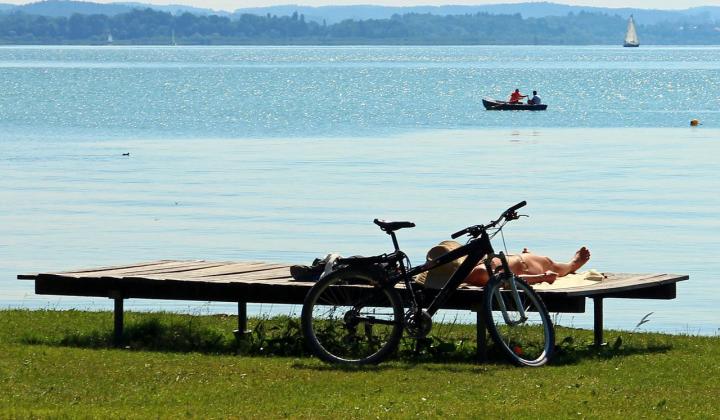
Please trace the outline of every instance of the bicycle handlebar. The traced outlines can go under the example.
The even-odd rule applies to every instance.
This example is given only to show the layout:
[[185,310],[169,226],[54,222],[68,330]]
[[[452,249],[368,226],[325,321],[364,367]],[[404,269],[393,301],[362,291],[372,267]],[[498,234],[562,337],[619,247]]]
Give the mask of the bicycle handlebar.
[[485,229],[494,227],[498,224],[504,219],[508,220],[513,220],[518,218],[516,211],[521,208],[525,206],[528,202],[524,201],[520,202],[504,211],[497,219],[492,221],[486,225],[477,225],[468,227],[461,230],[452,234],[450,238],[455,239],[461,236],[469,233],[476,237]]
[[525,206],[528,203],[524,200],[509,208],[509,209],[504,212],[504,214],[512,213]]

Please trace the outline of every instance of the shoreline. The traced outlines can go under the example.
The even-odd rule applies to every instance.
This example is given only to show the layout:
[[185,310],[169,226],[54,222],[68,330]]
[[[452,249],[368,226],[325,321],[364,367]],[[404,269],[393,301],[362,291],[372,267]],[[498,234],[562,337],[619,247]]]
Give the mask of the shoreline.
[[[166,316],[210,318],[210,319],[218,317],[233,319],[237,318],[237,307],[234,311],[212,311],[207,309],[207,304],[202,305],[207,310],[186,311],[176,311],[164,309],[152,310],[145,308],[134,310],[126,304],[132,300],[126,299],[125,315],[131,317],[162,317]],[[615,328],[603,328],[604,333],[648,334],[675,337],[720,338],[720,327],[713,331],[704,334],[699,332],[685,331],[677,331],[673,332],[658,330],[653,330],[650,324],[644,324],[631,329]],[[93,315],[107,315],[108,321],[112,321],[113,313],[111,305],[109,309],[105,308],[90,309],[84,308],[36,308],[0,307],[0,314],[17,312],[26,313],[52,313],[63,314],[72,316],[77,313],[80,317],[84,314]],[[466,319],[454,316],[448,317],[447,314],[471,311],[447,310],[440,310],[433,320],[433,329],[444,329],[455,325],[462,326],[474,326],[476,322],[476,317],[472,312]],[[248,322],[252,324],[268,321],[299,318],[300,305],[293,305],[298,307],[297,315],[293,313],[263,313],[249,310],[253,306],[291,306],[279,304],[254,304],[248,303]],[[593,327],[556,325],[559,329],[581,331],[589,335],[593,333]],[[216,302],[220,306],[227,306],[232,307],[237,305]],[[152,300],[152,302],[169,302],[160,300]]]

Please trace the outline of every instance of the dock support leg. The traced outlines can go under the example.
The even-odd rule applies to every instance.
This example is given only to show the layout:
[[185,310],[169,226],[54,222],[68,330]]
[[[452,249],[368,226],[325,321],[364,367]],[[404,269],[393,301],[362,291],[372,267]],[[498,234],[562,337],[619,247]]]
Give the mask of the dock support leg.
[[484,310],[484,305],[481,304],[477,309],[476,313],[477,315],[476,325],[477,333],[476,341],[477,341],[476,357],[479,362],[485,362],[487,357],[487,335]]
[[594,344],[597,348],[603,345],[603,297],[593,297],[594,307]]
[[251,332],[247,329],[247,302],[238,302],[238,329],[232,332],[235,334],[236,339],[242,339],[246,335]]
[[124,306],[123,308],[124,300],[122,297],[114,297],[114,327],[113,344],[117,347],[121,347],[123,343],[123,335],[124,313]]

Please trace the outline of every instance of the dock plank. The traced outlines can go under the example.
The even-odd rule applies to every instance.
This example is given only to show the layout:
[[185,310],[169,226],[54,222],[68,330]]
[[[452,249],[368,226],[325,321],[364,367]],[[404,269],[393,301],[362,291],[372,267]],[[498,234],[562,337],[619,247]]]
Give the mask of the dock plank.
[[195,270],[189,270],[147,273],[130,273],[121,277],[144,278],[155,280],[174,280],[204,282],[234,282],[263,281],[267,279],[284,278],[290,278],[289,265],[275,264],[256,265],[252,266],[245,265],[225,264],[225,265],[202,268]]
[[209,268],[220,267],[225,265],[228,263],[213,262],[200,261],[192,263],[187,263],[161,267],[144,269],[137,269],[123,271],[128,275],[138,276],[153,275],[182,275],[182,273]]
[[62,271],[61,273],[89,273],[93,272],[114,271],[126,269],[130,269],[140,267],[145,267],[149,266],[158,265],[171,262],[176,262],[176,260],[158,260],[154,261],[142,262],[126,265],[106,266],[87,268],[82,268]]
[[283,270],[289,274],[289,269],[291,265],[287,264],[266,264],[254,266],[244,266],[240,264],[234,264],[221,267],[215,270],[209,270],[213,272],[199,273],[199,277],[215,277],[235,275],[240,275],[267,272],[280,269]]
[[270,264],[257,262],[249,263],[211,262],[199,260],[190,262],[171,262],[146,268],[125,268],[118,270],[88,271],[79,273],[77,272],[67,272],[55,273],[62,275],[68,275],[76,277],[111,277],[116,278],[133,277],[193,279],[198,277],[209,276],[217,276],[229,274],[240,274],[265,271],[280,268],[288,269],[290,265],[284,264]]
[[244,273],[231,273],[219,276],[202,277],[197,280],[206,280],[228,282],[233,282],[264,281],[268,280],[284,278],[288,281],[293,280],[288,267],[280,267],[268,270]]
[[580,289],[567,290],[566,295],[575,295],[590,296],[613,293],[617,293],[632,290],[658,286],[689,279],[687,275],[667,274],[644,274],[642,275],[630,275],[614,277],[610,276],[603,281],[596,284],[586,286]]
[[108,267],[98,270],[87,269],[79,271],[66,271],[54,273],[44,273],[47,274],[55,274],[80,277],[122,276],[127,274],[140,273],[168,270],[175,268],[182,267],[192,264],[206,264],[208,263],[202,260],[186,261],[176,261],[168,260],[161,263],[136,267],[117,267],[113,269]]

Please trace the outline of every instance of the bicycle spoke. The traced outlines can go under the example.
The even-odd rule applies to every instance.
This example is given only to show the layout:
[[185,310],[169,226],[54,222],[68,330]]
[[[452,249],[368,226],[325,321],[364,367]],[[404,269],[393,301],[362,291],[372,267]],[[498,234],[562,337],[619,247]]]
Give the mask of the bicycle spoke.
[[501,290],[499,283],[491,284],[487,293],[491,294],[487,304],[491,306],[486,311],[488,326],[498,347],[514,362],[523,365],[538,366],[546,363],[554,347],[554,331],[548,314],[541,300],[530,287],[523,282],[516,280],[517,294],[511,290]]
[[349,279],[338,276],[318,285],[311,308],[306,316],[304,310],[303,321],[308,323],[308,334],[319,356],[332,362],[365,363],[373,361],[387,351],[386,347],[395,347],[402,331],[402,313],[400,304],[389,290],[380,287],[370,279],[361,277]]

